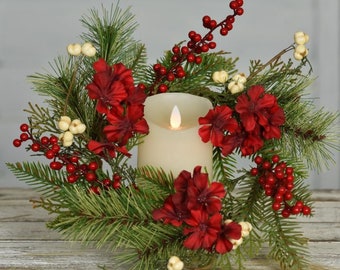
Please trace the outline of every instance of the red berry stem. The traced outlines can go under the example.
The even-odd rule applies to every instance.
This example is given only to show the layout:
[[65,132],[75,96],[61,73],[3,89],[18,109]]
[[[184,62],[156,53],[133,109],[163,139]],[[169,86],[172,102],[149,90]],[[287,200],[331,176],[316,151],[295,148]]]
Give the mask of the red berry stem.
[[270,197],[273,199],[272,208],[275,211],[281,211],[282,217],[287,218],[291,215],[299,215],[297,214],[310,215],[311,213],[311,208],[300,200],[294,197],[293,190],[295,186],[294,181],[295,180],[294,173],[294,168],[287,165],[286,162],[280,161],[279,155],[273,155],[271,160],[266,160],[259,156],[255,157],[254,161],[257,165],[257,167],[251,169],[250,174],[255,177],[257,177],[259,183],[262,187],[264,191],[265,195]]
[[152,66],[155,73],[155,80],[153,84],[148,87],[147,92],[148,95],[167,92],[168,88],[168,83],[176,79],[181,79],[185,77],[186,73],[182,65],[186,60],[186,62],[199,65],[202,61],[200,54],[205,53],[212,49],[216,49],[216,44],[213,40],[214,38],[213,33],[216,29],[220,29],[220,35],[225,36],[233,29],[233,25],[236,16],[241,16],[244,12],[243,7],[243,0],[234,0],[230,2],[229,6],[233,11],[233,15],[228,15],[225,19],[218,23],[207,15],[202,18],[203,26],[210,30],[203,37],[193,30],[188,33],[189,40],[185,46],[180,47],[180,45],[174,45],[171,51],[172,54],[171,59],[172,64],[168,68],[159,63]]

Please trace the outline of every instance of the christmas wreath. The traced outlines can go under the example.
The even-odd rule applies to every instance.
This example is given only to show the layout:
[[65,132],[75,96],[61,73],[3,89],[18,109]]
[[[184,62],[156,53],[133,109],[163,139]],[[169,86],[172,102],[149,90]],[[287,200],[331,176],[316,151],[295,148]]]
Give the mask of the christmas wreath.
[[[263,246],[269,245],[269,257],[278,261],[282,269],[306,269],[308,262],[307,240],[300,232],[295,216],[309,216],[313,215],[311,193],[304,181],[308,176],[308,169],[318,169],[332,160],[332,150],[338,150],[338,134],[330,130],[338,115],[317,108],[304,91],[313,82],[306,44],[310,38],[303,32],[294,33],[294,42],[267,62],[251,61],[248,75],[235,69],[236,60],[221,51],[215,52],[214,34],[225,36],[232,30],[236,18],[243,14],[243,0],[232,0],[229,5],[231,12],[220,23],[207,15],[202,20],[205,35],[192,30],[188,34],[188,41],[178,43],[153,65],[147,65],[145,46],[132,37],[137,25],[129,9],[124,11],[117,6],[100,11],[94,10],[80,19],[86,31],[79,36],[83,42],[67,45],[67,54],[58,57],[51,63],[52,71],[46,74],[36,74],[29,77],[37,93],[46,97],[46,107],[29,103],[27,123],[20,124],[20,136],[12,142],[16,148],[26,144],[26,150],[41,158],[33,161],[7,164],[8,168],[20,179],[36,188],[42,197],[32,201],[35,207],[40,207],[55,215],[47,226],[62,233],[67,239],[80,241],[111,249],[116,260],[130,269],[221,269],[242,268],[245,261],[257,255]],[[237,156],[249,160],[249,167],[239,168]],[[129,162],[138,147],[138,166]],[[284,61],[281,56],[290,52],[293,57]]]

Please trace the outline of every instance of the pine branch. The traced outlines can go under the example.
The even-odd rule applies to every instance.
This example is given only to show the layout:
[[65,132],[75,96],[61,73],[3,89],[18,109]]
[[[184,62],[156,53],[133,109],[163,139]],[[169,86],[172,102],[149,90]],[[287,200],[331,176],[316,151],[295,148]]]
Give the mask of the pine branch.
[[230,155],[226,156],[226,157],[222,155],[221,150],[218,148],[214,148],[213,151],[213,179],[210,180],[212,180],[222,182],[226,187],[228,191],[233,191],[237,182],[238,181],[231,180],[233,175],[236,171],[236,160],[234,156]]
[[63,180],[65,177],[63,172],[59,171],[51,170],[48,165],[41,164],[40,162],[24,162],[20,163],[18,162],[16,163],[6,163],[6,165],[17,178],[22,181],[28,184],[38,191],[43,196],[47,198],[54,199],[58,198],[58,191],[64,184]]

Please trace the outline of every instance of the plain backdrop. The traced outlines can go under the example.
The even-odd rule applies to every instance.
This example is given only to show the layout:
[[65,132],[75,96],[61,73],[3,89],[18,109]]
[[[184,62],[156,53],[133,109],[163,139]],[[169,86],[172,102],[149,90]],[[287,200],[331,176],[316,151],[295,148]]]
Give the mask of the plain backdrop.
[[[42,99],[31,89],[31,85],[27,82],[26,77],[36,72],[43,72],[50,67],[48,63],[61,54],[65,54],[67,44],[80,41],[79,36],[83,30],[79,18],[93,8],[101,9],[102,5],[108,9],[118,1],[72,0],[0,0],[0,80],[1,84],[0,115],[0,187],[27,187],[20,182],[9,172],[4,163],[31,159],[23,148],[17,149],[12,146],[12,140],[18,136],[20,123],[26,122],[26,115],[23,111],[29,101],[33,103],[42,103]],[[309,58],[313,64],[316,81],[310,90],[318,105],[333,111],[339,110],[339,51],[340,4],[338,0],[250,0],[244,0],[245,14],[236,20],[233,31],[226,37],[217,39],[218,45],[217,49],[231,52],[231,56],[240,58],[238,65],[239,70],[247,73],[249,60],[256,59],[268,60],[275,54],[293,42],[293,34],[297,31],[307,32],[311,38],[309,45],[310,53]],[[219,21],[229,14],[228,1],[222,0],[205,1],[201,0],[122,0],[119,5],[124,9],[131,6],[131,12],[134,13],[139,26],[134,37],[147,45],[149,61],[151,65],[177,42],[187,39],[187,34],[191,29],[202,33],[201,18],[205,15],[209,15]],[[308,181],[313,188],[340,188],[340,166],[332,165],[329,171],[318,174],[312,172]],[[335,153],[335,161],[339,163],[339,153]]]

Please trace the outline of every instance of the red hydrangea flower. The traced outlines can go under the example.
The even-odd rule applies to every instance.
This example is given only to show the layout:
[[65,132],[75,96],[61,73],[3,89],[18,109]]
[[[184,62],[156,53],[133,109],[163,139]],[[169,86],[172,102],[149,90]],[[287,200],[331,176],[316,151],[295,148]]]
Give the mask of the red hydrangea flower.
[[221,228],[222,215],[219,213],[214,214],[213,216],[209,216],[205,211],[199,210],[191,210],[191,217],[185,220],[185,223],[191,227],[185,227],[183,233],[188,236],[184,241],[184,246],[190,249],[195,250],[202,248],[210,251],[212,248],[216,240]]
[[[243,94],[238,97],[236,107],[235,105],[235,110],[240,114],[240,118],[245,131],[250,132],[256,129],[257,125],[259,125],[265,129],[269,127],[269,130],[274,130],[275,133],[277,133],[277,129],[280,125],[284,124],[285,119],[283,110],[278,106],[276,97],[270,94],[265,93],[264,87],[260,85],[255,85],[250,88],[247,92]],[[274,137],[267,132],[267,137]]]
[[266,140],[275,138],[278,139],[281,137],[281,131],[279,127],[285,123],[285,117],[284,112],[282,108],[278,106],[274,106],[269,110],[268,121],[268,125],[264,127],[263,136]]
[[152,214],[154,220],[162,220],[164,224],[170,224],[176,227],[182,225],[184,219],[188,218],[190,214],[185,206],[185,205],[180,204],[182,203],[176,204],[173,200],[173,195],[169,195],[171,196],[168,196],[164,203],[163,207],[158,209],[154,210]]
[[250,88],[247,92],[241,95],[237,98],[237,103],[234,109],[240,114],[240,118],[242,123],[244,127],[247,132],[253,131],[256,127],[257,123],[258,124],[265,127],[268,123],[268,111],[276,104],[276,100],[275,96],[268,94],[264,93],[264,87],[259,85],[255,85]]
[[116,156],[116,152],[119,152],[129,157],[132,155],[130,153],[129,155],[127,148],[124,146],[118,146],[112,143],[106,142],[108,143],[104,143],[93,140],[90,140],[87,146],[88,149],[92,152],[98,155],[105,156],[107,153],[110,157],[115,158]]
[[134,88],[134,83],[132,75],[132,71],[126,68],[122,63],[114,64],[112,67],[107,64],[104,59],[100,59],[94,63],[93,67],[96,72],[93,77],[93,81],[85,87],[87,88],[89,97],[97,100],[97,104],[96,108],[98,112],[102,113],[106,113],[108,108],[116,106],[121,102],[126,99],[128,95],[128,91]]
[[189,210],[196,209],[194,210],[201,209],[209,214],[213,214],[221,210],[222,204],[221,199],[225,196],[226,192],[224,188],[223,184],[216,182],[212,182],[209,187],[208,174],[204,173],[201,173],[201,167],[197,166],[194,171],[192,180],[187,189],[187,193],[188,201],[187,206]]
[[148,125],[146,121],[143,117],[144,113],[143,112],[143,105],[135,105],[128,107],[125,115],[121,114],[115,110],[111,110],[107,115],[107,119],[111,125],[104,127],[104,132],[109,142],[116,142],[120,145],[127,145],[128,139],[132,137],[134,133],[147,134],[149,130]]
[[232,250],[233,246],[233,245],[230,240],[233,239],[237,240],[241,238],[242,234],[242,229],[241,225],[235,222],[229,222],[231,223],[221,225],[223,226],[219,234],[217,239],[215,248],[216,252],[221,253],[219,254],[224,254]]
[[222,142],[226,132],[234,132],[238,128],[238,124],[236,120],[232,116],[233,111],[226,105],[217,106],[213,109],[209,110],[206,116],[199,118],[199,124],[203,126],[199,130],[199,134],[203,142],[208,142],[210,139],[213,145],[218,147],[222,145]]

